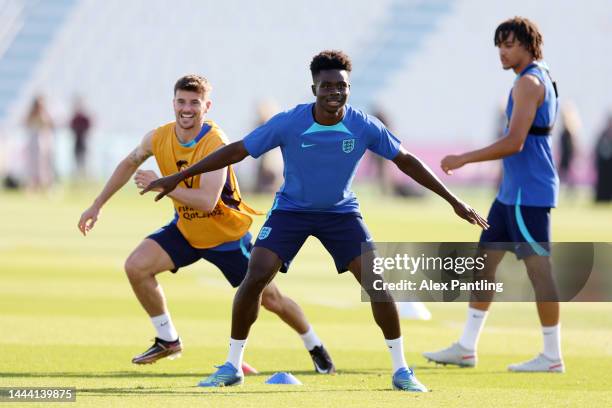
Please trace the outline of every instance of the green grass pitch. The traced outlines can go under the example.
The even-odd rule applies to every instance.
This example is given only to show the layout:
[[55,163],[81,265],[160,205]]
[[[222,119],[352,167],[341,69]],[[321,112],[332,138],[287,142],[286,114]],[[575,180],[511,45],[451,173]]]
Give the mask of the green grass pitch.
[[[505,371],[508,364],[532,357],[542,346],[534,304],[495,303],[480,342],[480,365],[475,369],[443,368],[428,364],[419,353],[445,346],[460,335],[466,304],[428,304],[434,316],[429,322],[401,321],[408,361],[432,393],[412,394],[390,391],[390,361],[380,332],[373,322],[368,305],[360,302],[360,291],[350,274],[336,275],[331,258],[317,241],[309,240],[295,261],[288,276],[279,274],[276,280],[282,290],[299,302],[335,360],[339,373],[332,376],[314,375],[310,359],[297,335],[268,312],[262,311],[251,333],[245,357],[262,374],[246,378],[245,386],[225,389],[203,390],[194,385],[226,357],[232,289],[212,266],[202,262],[180,271],[176,276],[166,273],[160,275],[174,320],[186,346],[182,358],[141,367],[130,364],[131,357],[148,347],[155,331],[133,295],[123,271],[123,261],[144,236],[168,221],[171,211],[169,202],[153,204],[152,196],[140,197],[131,186],[115,196],[103,211],[95,230],[84,239],[75,227],[81,212],[97,191],[66,192],[47,199],[21,194],[0,194],[0,386],[49,386],[77,387],[77,406],[187,407],[192,406],[231,407],[457,407],[527,407],[599,407],[612,406],[612,303],[562,304],[562,338],[567,374],[512,374]],[[478,229],[457,219],[445,203],[431,195],[421,200],[377,200],[370,190],[360,195],[365,219],[377,241],[476,241]],[[612,208],[593,206],[583,199],[577,199],[553,211],[553,236],[556,241],[612,241]],[[302,381],[304,386],[269,386],[263,381],[275,371],[290,371]],[[492,192],[468,192],[465,197],[485,216]],[[262,209],[268,209],[271,198],[246,196],[248,202]],[[252,231],[264,221],[260,216]]]

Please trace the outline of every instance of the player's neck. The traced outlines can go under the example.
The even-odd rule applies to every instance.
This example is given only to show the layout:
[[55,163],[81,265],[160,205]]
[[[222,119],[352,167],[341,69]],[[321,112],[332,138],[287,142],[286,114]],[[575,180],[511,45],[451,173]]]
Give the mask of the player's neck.
[[535,59],[531,58],[527,58],[518,65],[513,68],[513,70],[517,75],[521,73],[526,67],[535,62]]
[[342,121],[344,117],[345,111],[346,108],[344,106],[339,110],[333,113],[328,112],[321,108],[315,103],[313,110],[313,115],[315,122],[321,125],[328,126],[332,126]]
[[203,120],[198,127],[198,125],[193,126],[192,128],[188,129],[181,128],[178,124],[175,124],[175,131],[177,138],[181,143],[185,144],[190,142],[196,138],[201,130],[204,123]]

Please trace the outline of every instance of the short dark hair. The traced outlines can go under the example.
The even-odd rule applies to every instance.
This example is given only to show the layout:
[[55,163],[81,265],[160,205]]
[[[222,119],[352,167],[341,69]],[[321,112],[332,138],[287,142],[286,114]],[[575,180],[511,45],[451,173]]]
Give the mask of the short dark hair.
[[178,79],[174,87],[174,95],[179,90],[197,92],[201,93],[205,97],[212,91],[212,87],[208,80],[204,77],[200,75],[194,74],[188,74]]
[[314,56],[310,64],[310,69],[313,79],[318,75],[320,71],[327,70],[346,70],[347,72],[351,72],[352,64],[349,56],[342,51],[338,50],[325,50]]
[[536,24],[527,18],[517,16],[501,23],[495,31],[494,38],[494,42],[495,46],[499,46],[504,41],[508,38],[511,33],[514,34],[514,38],[528,50],[536,60],[540,60],[543,56],[542,52],[543,38]]

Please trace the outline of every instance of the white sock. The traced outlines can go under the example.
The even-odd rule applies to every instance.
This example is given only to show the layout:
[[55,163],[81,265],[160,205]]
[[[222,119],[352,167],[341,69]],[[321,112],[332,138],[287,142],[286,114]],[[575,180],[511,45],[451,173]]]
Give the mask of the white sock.
[[543,353],[546,357],[552,360],[559,360],[562,358],[561,353],[561,345],[560,324],[553,326],[542,326],[543,342],[544,346]]
[[459,341],[459,344],[466,349],[475,351],[477,348],[479,338],[487,316],[488,312],[469,307],[468,306],[467,318],[462,336]]
[[247,339],[241,340],[237,340],[230,337],[230,346],[227,361],[231,363],[238,371],[240,373],[242,373],[242,364],[245,346],[246,346]]
[[394,374],[398,369],[408,367],[404,356],[403,343],[403,337],[400,336],[399,338],[393,340],[385,339],[387,345],[391,356],[393,369]]
[[309,351],[313,349],[317,346],[321,346],[322,342],[320,340],[312,327],[313,326],[310,326],[307,332],[303,334],[300,335],[306,349]]
[[173,324],[169,313],[168,313],[152,317],[151,316],[151,320],[155,329],[157,333],[157,337],[163,340],[168,341],[174,341],[178,339],[178,334]]

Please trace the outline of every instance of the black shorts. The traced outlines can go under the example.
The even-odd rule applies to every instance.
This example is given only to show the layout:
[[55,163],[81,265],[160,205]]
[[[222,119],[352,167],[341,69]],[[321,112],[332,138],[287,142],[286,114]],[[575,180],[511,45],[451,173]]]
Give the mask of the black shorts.
[[180,268],[194,263],[200,259],[205,259],[218,267],[230,284],[234,287],[238,287],[246,275],[250,253],[252,246],[250,233],[247,233],[240,241],[239,248],[227,250],[199,249],[192,246],[184,237],[174,222],[172,222],[147,237],[158,243],[169,256],[173,262],[175,267],[172,271],[174,274]]
[[487,220],[490,227],[482,232],[479,247],[487,249],[498,249],[514,252],[518,259],[523,259],[531,255],[550,256],[550,207],[545,207],[506,205],[497,200],[493,204],[488,215]]
[[280,272],[287,272],[290,264],[307,238],[312,235],[320,241],[333,258],[338,273],[346,272],[351,261],[362,254],[364,243],[366,249],[373,249],[374,246],[369,232],[359,213],[302,212],[279,210],[273,210],[261,229],[254,246],[267,248],[277,254],[283,262]]

